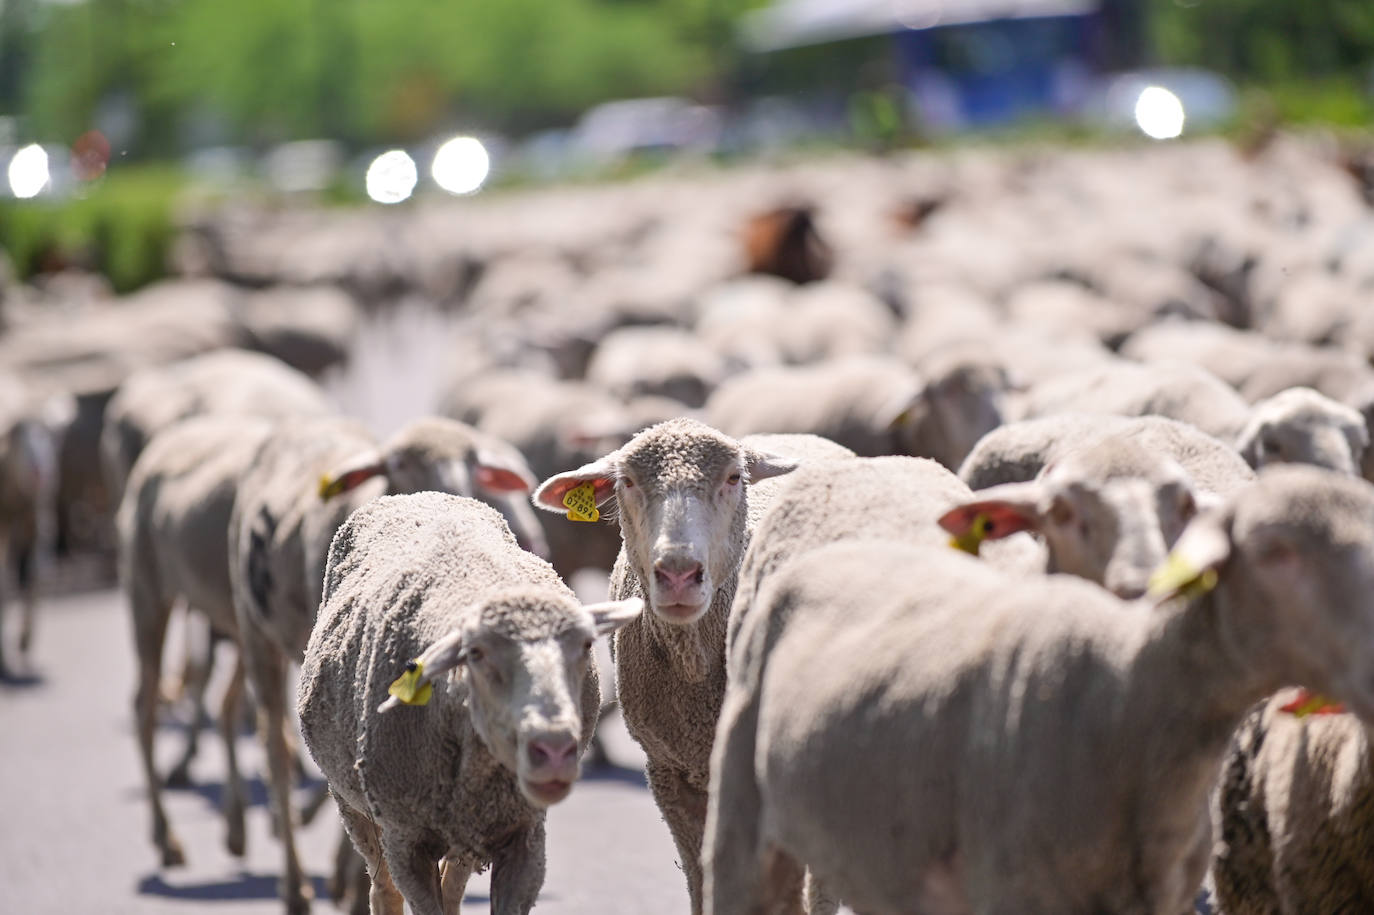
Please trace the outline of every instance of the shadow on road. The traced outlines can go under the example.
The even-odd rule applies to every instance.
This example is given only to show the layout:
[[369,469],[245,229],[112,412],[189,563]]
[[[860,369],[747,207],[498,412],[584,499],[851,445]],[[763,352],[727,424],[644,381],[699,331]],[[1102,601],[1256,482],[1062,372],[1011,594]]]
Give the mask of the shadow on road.
[[41,674],[33,673],[17,674],[8,671],[0,674],[0,688],[7,690],[23,690],[32,689],[43,685],[45,681]]
[[[138,886],[138,894],[168,898],[199,901],[252,900],[269,900],[278,898],[278,876],[271,874],[257,874],[241,872],[234,879],[205,883],[174,885],[167,883],[160,874],[152,874],[142,879]],[[316,900],[328,900],[325,881],[321,876],[310,877]]]

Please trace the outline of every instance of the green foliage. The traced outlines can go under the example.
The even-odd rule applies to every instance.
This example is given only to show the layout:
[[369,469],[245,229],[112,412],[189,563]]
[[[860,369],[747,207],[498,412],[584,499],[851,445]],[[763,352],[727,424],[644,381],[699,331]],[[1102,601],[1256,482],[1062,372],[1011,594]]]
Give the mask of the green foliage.
[[84,195],[65,199],[0,200],[0,248],[9,254],[19,275],[26,277],[42,269],[64,264],[81,264],[102,272],[119,292],[131,290],[166,275],[166,255],[174,234],[174,208],[183,184],[178,174],[161,168],[131,166],[86,186]]
[[1243,82],[1275,84],[1290,80],[1309,81],[1336,78],[1352,81],[1366,81],[1374,61],[1374,4],[1366,0],[1150,0],[1151,38],[1158,58],[1168,64],[1194,64],[1219,70]]
[[606,99],[692,91],[708,85],[724,64],[735,17],[758,0],[281,0],[87,0],[73,5],[40,3],[20,21],[0,20],[0,48],[18,29],[34,32],[22,103],[32,132],[49,140],[70,140],[92,126],[103,99],[123,90],[136,99],[145,143],[134,154],[177,152],[190,125],[212,125],[215,139],[259,144],[324,135],[361,143],[410,141],[450,124],[475,123],[507,130],[570,121],[584,108]]

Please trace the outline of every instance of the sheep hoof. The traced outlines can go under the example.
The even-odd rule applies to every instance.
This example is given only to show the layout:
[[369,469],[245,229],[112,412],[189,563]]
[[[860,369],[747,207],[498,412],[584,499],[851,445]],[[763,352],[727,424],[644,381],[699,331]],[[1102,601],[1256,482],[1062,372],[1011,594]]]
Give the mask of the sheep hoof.
[[184,760],[166,775],[164,785],[169,788],[189,788],[192,784],[189,772],[189,760]]
[[286,907],[287,915],[306,915],[310,912],[311,904],[309,896],[305,892],[301,891],[286,899]]
[[230,854],[236,857],[244,857],[246,848],[246,841],[243,823],[241,821],[230,826],[225,839],[226,847]]
[[165,844],[162,850],[162,866],[167,868],[178,867],[186,866],[186,857],[179,843],[174,840]]

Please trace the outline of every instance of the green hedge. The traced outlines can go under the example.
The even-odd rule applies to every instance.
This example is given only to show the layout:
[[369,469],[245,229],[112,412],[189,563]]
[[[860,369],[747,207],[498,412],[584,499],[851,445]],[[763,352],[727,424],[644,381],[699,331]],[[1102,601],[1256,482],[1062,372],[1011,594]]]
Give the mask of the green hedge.
[[121,169],[79,189],[67,198],[42,197],[31,200],[0,199],[0,241],[21,279],[60,265],[80,265],[104,274],[119,292],[130,291],[166,275],[168,250],[174,236],[174,207],[185,182],[173,168],[158,166],[140,166]]

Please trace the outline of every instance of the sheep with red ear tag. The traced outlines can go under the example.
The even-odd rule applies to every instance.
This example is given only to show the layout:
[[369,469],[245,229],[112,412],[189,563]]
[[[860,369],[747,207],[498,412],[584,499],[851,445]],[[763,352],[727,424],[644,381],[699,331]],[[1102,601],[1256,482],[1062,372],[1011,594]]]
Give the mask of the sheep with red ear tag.
[[757,435],[739,441],[692,419],[674,419],[642,431],[622,447],[578,469],[548,478],[533,495],[537,507],[565,514],[572,522],[589,522],[613,508],[624,540],[612,575],[611,596],[619,598],[644,597],[647,612],[617,635],[615,649],[618,692],[628,731],[645,750],[650,788],[674,838],[696,912],[700,906],[700,840],[704,820],[711,739],[725,686],[725,631],[740,564],[757,520],[778,486],[799,462],[853,454],[836,443],[811,435]]
[[519,547],[500,515],[473,499],[427,492],[374,500],[351,514],[332,542],[319,617],[304,655],[298,701],[305,743],[324,773],[350,835],[369,864],[372,912],[400,912],[402,898],[417,915],[441,915],[460,898],[469,874],[492,865],[492,911],[528,912],[544,880],[544,810],[570,793],[595,727],[600,697],[592,640],[632,622],[644,607],[639,598],[582,606],[550,565]]

